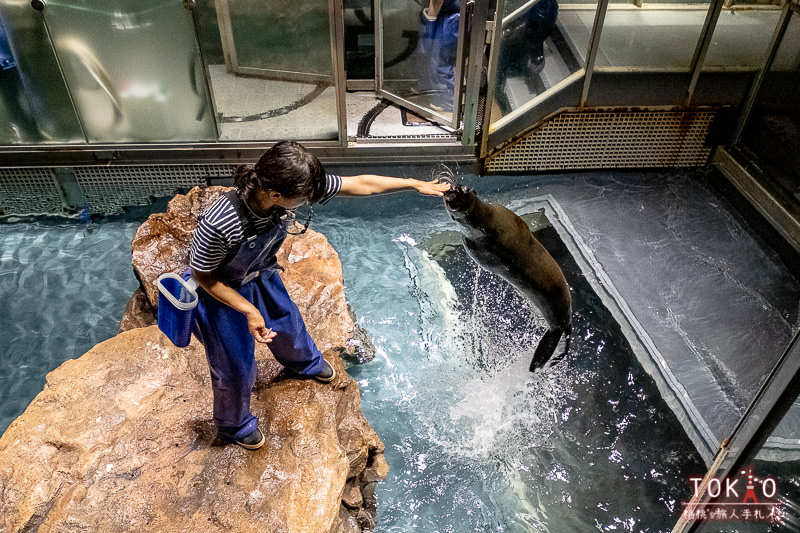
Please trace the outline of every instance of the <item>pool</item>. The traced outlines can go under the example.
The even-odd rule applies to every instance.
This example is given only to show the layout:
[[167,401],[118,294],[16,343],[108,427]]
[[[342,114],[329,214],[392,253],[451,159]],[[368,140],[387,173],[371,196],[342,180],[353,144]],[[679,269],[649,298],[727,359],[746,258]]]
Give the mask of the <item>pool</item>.
[[43,388],[46,374],[68,359],[78,357],[98,343],[115,335],[127,300],[139,285],[132,272],[130,242],[144,217],[135,215],[86,224],[54,219],[23,220],[0,224],[0,329],[3,333],[3,341],[0,345],[0,433],[4,431]]
[[[342,259],[347,297],[377,348],[376,359],[364,365],[352,360],[349,371],[362,389],[362,410],[385,443],[391,474],[378,488],[377,532],[565,531],[666,531],[673,526],[691,492],[687,477],[705,473],[703,458],[640,361],[623,331],[554,227],[540,218],[542,239],[561,263],[573,291],[576,321],[569,358],[548,372],[532,376],[526,370],[543,325],[514,291],[474,266],[453,239],[455,226],[446,216],[439,199],[396,195],[366,199],[338,199],[319,209],[313,227],[327,236]],[[0,225],[0,327],[12,339],[0,348],[0,431],[4,430],[43,386],[45,373],[115,333],[125,303],[137,285],[130,266],[130,240],[146,212],[99,222],[20,221]],[[688,190],[696,195],[685,209],[691,217],[699,210],[728,229],[770,273],[771,285],[754,288],[722,268],[719,283],[735,278],[736,285],[748,285],[737,305],[765,309],[749,317],[753,324],[768,324],[773,335],[759,347],[767,353],[789,336],[796,313],[797,282],[769,249],[749,233],[712,192],[685,175],[603,173],[538,179],[535,185],[523,178],[475,180],[483,197],[508,204],[549,194],[567,204],[577,228],[611,273],[614,260],[622,264],[635,258],[607,244],[637,216],[659,223],[647,209]],[[626,298],[691,283],[691,277],[672,280],[637,267],[636,275],[613,278]],[[695,222],[682,231],[676,202],[668,205],[670,230],[662,242],[634,242],[656,255],[669,248],[702,248],[685,233],[700,233]],[[628,218],[612,211],[622,203],[629,207]],[[719,246],[720,234],[712,228],[707,239]],[[697,297],[706,302],[718,296],[712,291]],[[681,331],[695,343],[695,331]],[[664,351],[673,344],[665,334]]]
[[681,514],[680,500],[687,499],[686,473],[706,471],[700,456],[633,353],[622,332],[589,284],[552,227],[545,227],[539,236],[562,266],[573,290],[575,318],[571,354],[564,363],[534,377],[526,370],[545,324],[513,289],[475,266],[462,250],[444,211],[419,208],[410,215],[379,208],[383,216],[373,221],[369,212],[354,218],[329,214],[320,225],[342,257],[349,299],[377,347],[374,361],[348,369],[362,388],[362,409],[386,444],[391,472],[378,489],[378,532],[439,531],[443,532],[504,531],[669,530]]

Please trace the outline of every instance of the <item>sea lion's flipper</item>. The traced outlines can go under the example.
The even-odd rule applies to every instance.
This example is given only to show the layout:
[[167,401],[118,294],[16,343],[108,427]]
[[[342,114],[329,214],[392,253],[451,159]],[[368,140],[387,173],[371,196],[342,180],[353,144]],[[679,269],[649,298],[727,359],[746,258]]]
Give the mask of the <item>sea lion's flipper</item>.
[[[562,360],[569,350],[570,332],[559,328],[550,328],[545,332],[536,349],[529,368],[530,372],[534,372],[538,369],[543,367],[550,361],[549,367]],[[553,355],[558,346],[563,334],[564,338],[564,346],[554,358]]]

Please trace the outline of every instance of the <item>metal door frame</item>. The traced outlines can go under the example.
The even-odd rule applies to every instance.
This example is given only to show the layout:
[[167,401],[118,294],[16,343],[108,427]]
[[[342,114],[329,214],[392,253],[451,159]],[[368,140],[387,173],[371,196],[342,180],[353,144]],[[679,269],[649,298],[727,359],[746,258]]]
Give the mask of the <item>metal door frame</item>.
[[[779,422],[792,406],[798,397],[800,378],[800,331],[797,331],[781,357],[760,389],[730,436],[721,443],[713,463],[707,472],[699,489],[688,505],[703,506],[712,503],[714,499],[707,490],[709,481],[714,477],[723,478],[740,468],[744,459],[757,453]],[[696,530],[704,522],[695,520],[687,520],[682,516],[672,529],[672,533],[684,533]]]
[[[585,109],[590,98],[596,59],[600,44],[605,16],[609,6],[609,0],[599,0],[589,42],[586,64],[581,69],[494,123],[489,115],[491,107],[487,105],[486,131],[480,150],[481,157],[486,158],[490,152],[500,148],[549,116],[564,111],[581,111]],[[705,21],[699,35],[684,86],[680,87],[679,103],[648,106],[641,106],[642,109],[664,110],[669,109],[685,109],[693,106],[698,82],[702,75],[708,49],[713,41],[717,21],[724,6],[724,0],[710,0]],[[492,51],[489,70],[488,102],[493,101],[494,97],[501,31],[495,31],[492,40]],[[741,116],[745,119],[764,74],[769,68],[767,63],[751,86],[751,92],[745,100],[747,106]],[[501,29],[505,0],[499,0],[495,24]],[[634,69],[627,69],[623,72],[613,73],[623,85],[625,77],[640,73]],[[784,9],[797,10],[797,0],[784,1]],[[774,54],[774,40],[784,21],[778,23],[770,54]],[[576,98],[571,92],[580,84],[579,94]],[[546,106],[541,105],[549,100],[553,100]]]
[[[486,113],[484,123],[485,132],[481,139],[480,158],[488,157],[490,151],[526,130],[531,124],[540,121],[536,119],[537,108],[544,102],[553,98],[555,102],[559,94],[567,95],[570,101],[560,103],[560,109],[582,109],[585,103],[597,54],[604,21],[608,6],[610,0],[599,0],[597,5],[586,57],[586,63],[578,70],[565,78],[546,91],[536,96],[495,123],[491,121],[491,104],[494,100],[502,34],[502,26],[506,4],[506,0],[498,0],[495,17],[493,34],[491,40],[491,51],[489,66]],[[581,89],[579,95],[574,94],[580,84]],[[508,15],[512,18],[520,9]]]
[[763,66],[757,75],[753,83],[747,96],[735,130],[731,140],[730,145],[735,145],[739,143],[761,88],[763,82],[772,67],[773,62],[782,43],[793,14],[800,14],[800,7],[797,0],[786,2],[771,39],[768,55]]

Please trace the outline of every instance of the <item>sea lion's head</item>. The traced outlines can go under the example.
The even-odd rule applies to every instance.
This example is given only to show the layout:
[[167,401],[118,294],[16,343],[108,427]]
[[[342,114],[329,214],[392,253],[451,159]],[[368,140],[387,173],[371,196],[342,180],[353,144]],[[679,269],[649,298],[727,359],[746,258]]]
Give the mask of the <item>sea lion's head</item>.
[[469,214],[478,202],[478,197],[474,191],[465,186],[461,185],[452,184],[449,191],[444,193],[444,201],[445,207],[452,218],[457,221],[463,220],[465,216]]

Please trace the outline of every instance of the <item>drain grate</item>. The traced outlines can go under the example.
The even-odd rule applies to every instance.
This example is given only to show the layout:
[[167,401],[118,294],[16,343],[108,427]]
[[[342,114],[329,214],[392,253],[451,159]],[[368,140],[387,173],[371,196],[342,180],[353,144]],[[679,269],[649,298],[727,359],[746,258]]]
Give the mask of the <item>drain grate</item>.
[[62,193],[51,169],[45,168],[5,168],[0,170],[0,214],[16,215],[45,214],[61,214],[65,212],[65,207],[62,198]]
[[171,195],[181,189],[206,184],[208,177],[231,177],[236,165],[174,165],[140,166],[129,166],[99,167],[78,167],[74,169],[76,181],[80,185],[88,205],[93,212],[111,214],[120,212],[124,206],[148,204],[153,198]]
[[485,170],[490,173],[578,169],[684,167],[705,165],[708,161],[712,148],[707,141],[716,112],[709,111],[674,112],[647,111],[643,112],[564,112],[486,159]]

